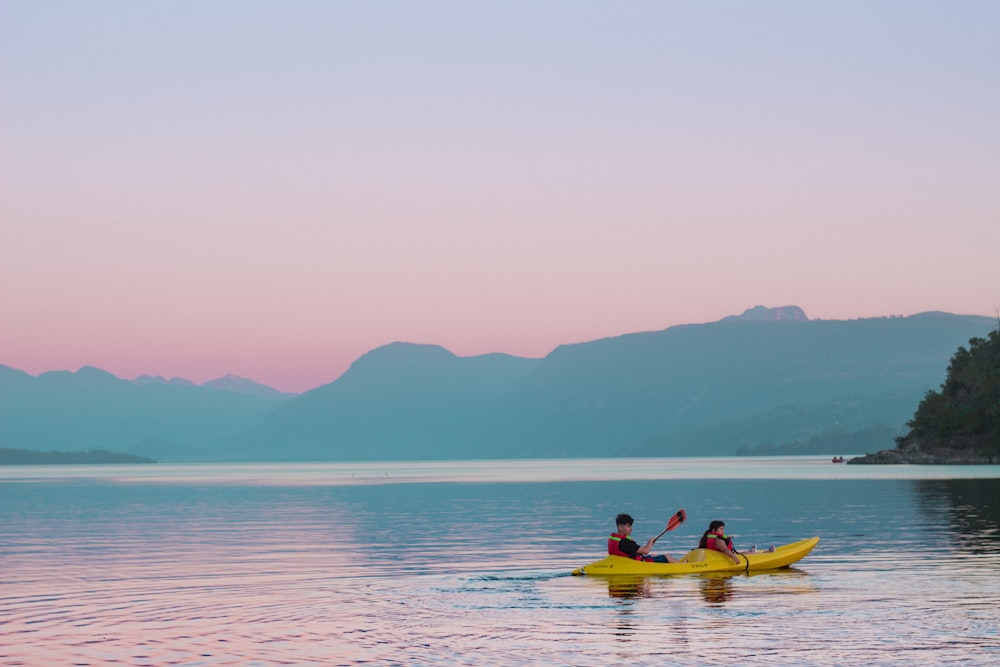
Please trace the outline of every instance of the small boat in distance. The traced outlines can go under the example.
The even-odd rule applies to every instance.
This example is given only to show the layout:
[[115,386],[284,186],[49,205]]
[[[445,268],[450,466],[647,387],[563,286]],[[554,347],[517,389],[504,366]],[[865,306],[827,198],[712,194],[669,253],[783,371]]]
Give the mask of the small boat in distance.
[[832,458],[832,463],[844,463],[845,459],[841,456],[836,456]]

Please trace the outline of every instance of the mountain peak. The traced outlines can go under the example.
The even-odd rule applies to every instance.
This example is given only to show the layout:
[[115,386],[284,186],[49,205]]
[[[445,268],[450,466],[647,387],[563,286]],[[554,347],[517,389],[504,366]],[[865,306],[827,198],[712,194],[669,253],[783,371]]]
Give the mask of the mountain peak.
[[158,376],[142,375],[137,377],[132,381],[134,385],[141,386],[165,384],[184,386],[194,386],[194,383],[189,380],[175,377],[168,379],[163,376]]
[[769,308],[761,305],[745,310],[743,314],[726,317],[721,321],[808,321],[809,319],[801,308],[793,305],[773,308]]
[[440,345],[403,342],[396,341],[371,350],[358,359],[355,363],[367,364],[376,363],[384,365],[409,365],[428,361],[435,362],[444,359],[451,359],[456,358],[454,354]]
[[204,383],[203,386],[221,390],[251,395],[267,399],[285,399],[296,395],[290,393],[282,392],[273,388],[233,374],[228,374],[224,376]]

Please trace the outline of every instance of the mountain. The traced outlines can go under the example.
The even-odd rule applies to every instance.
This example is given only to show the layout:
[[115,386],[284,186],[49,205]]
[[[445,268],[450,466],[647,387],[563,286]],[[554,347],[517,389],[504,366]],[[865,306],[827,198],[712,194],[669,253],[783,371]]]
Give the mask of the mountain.
[[497,355],[461,358],[439,347],[398,343],[372,351],[357,361],[341,379],[289,401],[254,428],[215,444],[221,457],[244,459],[392,459],[505,457],[731,455],[742,449],[830,439],[831,434],[885,433],[887,438],[901,430],[926,391],[942,382],[950,353],[968,338],[985,334],[994,322],[987,317],[939,314],[840,321],[809,320],[799,308],[787,307],[770,314],[753,308],[742,316],[700,325],[685,325],[559,347],[540,361]]
[[[228,374],[222,377],[205,382],[200,386],[226,391],[251,395],[261,398],[279,400],[286,400],[298,394],[282,392],[273,388],[236,375]],[[176,377],[168,379],[162,376],[142,375],[131,381],[135,384],[141,386],[164,384],[183,386],[197,386],[192,381]]]
[[798,441],[834,429],[862,430],[877,425],[903,425],[924,392],[941,381],[949,353],[957,344],[990,328],[990,318],[944,316],[940,317],[884,318],[849,321],[813,321],[752,318],[676,327],[558,348],[508,397],[494,424],[504,446],[551,455],[714,455],[733,454],[739,447]]
[[279,391],[273,388],[235,375],[229,374],[225,376],[206,382],[201,386],[227,391],[245,394],[265,399],[283,401],[298,395]]
[[167,379],[162,376],[142,375],[131,381],[137,385],[144,386],[154,384],[170,384],[184,386],[195,386],[195,383],[182,378],[173,378]]
[[394,343],[363,354],[338,380],[298,396],[276,395],[239,378],[224,378],[202,386],[153,378],[131,383],[92,367],[32,376],[0,365],[0,447],[37,450],[111,450],[163,460],[340,460],[717,455],[831,446],[833,454],[866,451],[902,432],[924,395],[943,382],[951,354],[970,339],[985,336],[996,325],[993,318],[938,313],[852,320],[811,320],[796,306],[773,309],[758,307],[713,323],[684,325],[558,347],[541,360],[500,354],[460,357],[439,346]]
[[338,381],[318,388],[286,403],[253,429],[216,444],[221,456],[240,460],[257,459],[406,459],[478,457],[476,441],[469,435],[478,431],[490,409],[541,361],[497,354],[461,358],[439,346],[396,343],[376,349],[356,360]]
[[148,378],[135,382],[120,379],[100,369],[85,366],[76,372],[60,371],[45,373],[35,377],[5,366],[0,367],[0,447],[44,451],[56,449],[71,451],[110,450],[167,461],[212,458],[205,448],[222,437],[242,430],[259,421],[287,398],[280,400],[213,388],[196,386],[186,381],[167,381]]
[[807,321],[808,318],[803,310],[797,306],[788,306],[773,308],[769,308],[759,305],[747,310],[743,314],[726,317],[721,321],[731,321],[735,320],[746,321]]
[[81,452],[67,452],[53,451],[45,452],[30,450],[0,448],[0,465],[66,465],[97,464],[101,465],[112,464],[128,464],[157,463],[152,459],[132,455],[96,450]]

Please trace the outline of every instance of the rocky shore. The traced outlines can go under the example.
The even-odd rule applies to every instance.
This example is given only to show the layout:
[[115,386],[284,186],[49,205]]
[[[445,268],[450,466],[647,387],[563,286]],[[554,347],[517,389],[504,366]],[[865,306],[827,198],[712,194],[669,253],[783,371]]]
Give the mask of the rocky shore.
[[959,465],[1000,464],[1000,456],[996,455],[985,454],[981,447],[922,447],[913,443],[904,443],[900,448],[883,450],[876,453],[850,459],[845,463],[852,464],[913,464],[936,465]]
[[1000,464],[1000,457],[984,455],[969,451],[965,452],[946,451],[940,454],[925,452],[908,453],[897,450],[883,450],[877,453],[864,455],[847,460],[847,464],[910,464],[945,465]]

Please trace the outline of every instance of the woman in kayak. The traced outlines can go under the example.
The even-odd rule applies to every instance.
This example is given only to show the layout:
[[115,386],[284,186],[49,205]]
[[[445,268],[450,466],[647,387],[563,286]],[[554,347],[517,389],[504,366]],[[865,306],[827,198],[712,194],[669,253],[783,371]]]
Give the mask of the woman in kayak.
[[656,538],[651,538],[645,545],[640,547],[631,537],[633,523],[633,519],[630,515],[623,513],[616,516],[616,532],[611,535],[608,540],[608,554],[650,562],[671,563],[680,562],[666,554],[654,556],[649,555]]
[[708,530],[706,530],[701,539],[699,544],[699,548],[708,549],[713,549],[725,554],[738,565],[742,564],[734,548],[732,538],[724,534],[725,525],[723,521],[715,520],[710,523]]

